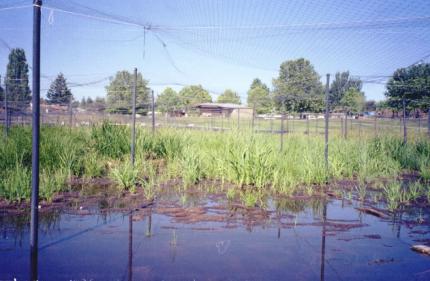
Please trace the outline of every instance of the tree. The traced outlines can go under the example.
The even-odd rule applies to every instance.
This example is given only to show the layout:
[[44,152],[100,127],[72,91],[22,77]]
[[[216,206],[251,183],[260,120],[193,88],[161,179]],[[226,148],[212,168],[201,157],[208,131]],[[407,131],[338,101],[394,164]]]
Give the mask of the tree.
[[241,104],[241,101],[239,95],[235,92],[229,89],[228,89],[224,91],[224,93],[219,96],[217,100],[218,103],[226,103]]
[[19,107],[25,107],[29,106],[31,99],[31,92],[29,86],[28,74],[29,70],[24,50],[19,48],[15,48],[17,49],[12,49],[9,55],[9,61],[7,66],[7,70],[5,83],[5,87],[7,91],[7,98],[11,105]]
[[352,88],[358,90],[356,91],[361,91],[362,87],[362,80],[351,77],[349,71],[344,72],[337,72],[333,81],[330,86],[330,90],[329,99],[330,104],[333,108],[340,105],[340,101],[348,90]]
[[[403,110],[404,140],[405,144],[407,140],[407,135],[406,116],[410,110],[418,108],[425,110],[430,113],[430,64],[426,63],[427,64],[420,64],[409,66],[411,67],[397,69],[387,83],[387,90],[385,94],[387,98],[388,105],[394,110]],[[430,114],[429,114],[428,125],[430,130]]]
[[67,82],[62,73],[60,73],[53,82],[52,82],[47,94],[47,103],[50,104],[68,105],[73,98],[73,96],[70,90],[67,86]]
[[260,79],[256,78],[257,79],[254,79],[247,94],[248,94],[247,101],[248,106],[256,107],[255,108],[256,112],[259,114],[265,113],[269,113],[272,109],[272,103],[270,95],[270,91],[266,84],[262,83]]
[[363,110],[365,103],[365,98],[363,93],[352,87],[351,86],[344,94],[342,98],[339,102],[340,105],[345,109],[347,113],[361,113]]
[[263,88],[263,90],[267,91],[268,94],[270,91],[269,87],[258,78],[255,78],[251,84],[250,89],[251,90],[255,88]]
[[[132,95],[134,80],[134,74],[124,70],[116,73],[115,77],[110,79],[110,84],[106,87],[107,95],[107,108],[109,112],[118,113],[131,113],[132,103]],[[136,100],[136,112],[142,114],[146,114],[149,107],[149,89],[147,86],[147,81],[143,79],[142,73],[137,73]]]
[[322,110],[321,106],[324,102],[323,87],[320,81],[320,77],[308,60],[301,58],[300,59],[287,61],[281,64],[278,78],[273,80],[274,91],[273,96],[275,106],[278,110],[294,112],[315,111],[320,111]]
[[200,103],[211,102],[212,102],[212,99],[208,92],[200,85],[190,85],[192,86],[187,86],[182,89],[179,93],[179,97],[181,102],[181,104],[185,109],[187,111],[192,107]]
[[157,107],[162,113],[171,112],[180,107],[181,100],[180,99],[176,91],[175,92],[172,88],[168,87],[159,95],[158,95],[156,103],[157,103]]

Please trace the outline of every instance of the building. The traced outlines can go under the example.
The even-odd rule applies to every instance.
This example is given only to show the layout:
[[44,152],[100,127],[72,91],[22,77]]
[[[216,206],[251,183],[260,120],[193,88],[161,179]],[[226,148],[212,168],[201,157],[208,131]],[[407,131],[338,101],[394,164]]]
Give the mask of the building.
[[253,109],[244,105],[228,103],[202,103],[195,106],[195,107],[201,116],[219,116],[228,117],[239,116],[240,118],[247,117],[251,118],[253,115]]

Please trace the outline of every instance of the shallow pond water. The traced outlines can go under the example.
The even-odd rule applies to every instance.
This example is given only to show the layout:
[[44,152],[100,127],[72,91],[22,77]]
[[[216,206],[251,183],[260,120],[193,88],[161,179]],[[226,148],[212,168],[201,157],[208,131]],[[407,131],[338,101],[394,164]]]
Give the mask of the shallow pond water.
[[[193,197],[183,198],[171,196],[158,199],[154,205],[130,212],[101,210],[95,207],[86,212],[57,211],[43,212],[40,219],[38,260],[36,266],[39,280],[392,280],[430,280],[430,257],[411,251],[410,246],[414,244],[428,244],[430,240],[429,214],[422,210],[411,210],[400,215],[383,219],[359,212],[355,208],[361,203],[334,199],[281,200],[269,202],[266,210],[245,208],[238,204],[230,204],[218,196]],[[0,280],[30,280],[29,232],[28,216],[0,215]]]

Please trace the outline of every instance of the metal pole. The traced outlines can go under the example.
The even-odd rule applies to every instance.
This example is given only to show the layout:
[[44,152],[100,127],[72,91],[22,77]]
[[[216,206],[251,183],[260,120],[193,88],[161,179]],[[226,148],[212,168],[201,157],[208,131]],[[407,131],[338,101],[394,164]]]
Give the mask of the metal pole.
[[348,121],[347,123],[348,119],[348,111],[345,112],[345,117],[344,132],[344,138],[347,139],[348,125]]
[[306,114],[306,133],[309,137],[310,130],[309,129],[310,124],[309,126],[309,114]]
[[430,136],[430,106],[427,111],[427,116],[428,114],[427,119],[427,131],[429,138]]
[[72,102],[72,97],[70,97],[69,106],[69,124],[70,128],[72,127],[73,123],[72,116],[73,118]]
[[252,128],[252,132],[254,132],[255,120],[255,102],[253,105],[252,120],[252,124],[251,122]]
[[6,75],[5,82],[5,87],[4,104],[4,133],[7,138],[8,135],[8,99],[8,86],[7,77]]
[[282,113],[281,118],[281,131],[280,136],[281,134],[280,150],[282,153],[283,149],[284,133],[284,120],[285,115],[286,114]]
[[239,131],[240,127],[240,108],[237,108],[237,128]]
[[378,117],[375,113],[375,139],[378,135]]
[[325,163],[326,171],[328,171],[328,140],[329,134],[328,136],[329,120],[329,88],[330,78],[330,74],[327,74],[326,82],[325,97],[326,108],[325,109],[325,147],[324,151]]
[[407,142],[407,131],[406,114],[406,101],[404,97],[402,101],[403,105],[403,141],[405,145]]
[[133,167],[134,167],[135,161],[135,151],[136,131],[136,98],[137,78],[137,68],[134,68],[134,74],[133,78],[134,80],[133,84],[132,99],[132,117],[131,146],[131,162]]
[[154,92],[155,91],[151,90],[152,98],[152,134],[156,133],[155,132],[155,105]]
[[39,185],[39,145],[40,141],[39,137],[40,131],[40,48],[41,26],[41,12],[42,0],[34,0],[33,5],[33,61],[32,84],[32,88],[33,92],[32,97],[32,111],[33,115],[32,126],[32,179],[31,184],[32,188],[31,197],[31,209],[30,232],[30,243],[31,263],[32,265],[36,264],[35,268],[31,267],[31,273],[30,280],[38,280],[37,267],[37,260],[38,238],[38,207]]

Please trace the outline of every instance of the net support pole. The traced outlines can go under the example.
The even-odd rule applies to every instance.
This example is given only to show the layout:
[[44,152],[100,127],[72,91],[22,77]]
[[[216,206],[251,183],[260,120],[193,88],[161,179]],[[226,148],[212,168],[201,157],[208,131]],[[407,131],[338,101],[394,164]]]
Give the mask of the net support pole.
[[137,68],[134,68],[133,81],[132,101],[132,117],[131,136],[131,161],[133,168],[135,164],[135,152],[136,132],[136,98],[137,78]]
[[30,251],[31,257],[30,280],[38,280],[37,267],[38,243],[38,219],[39,173],[39,150],[40,138],[39,140],[40,132],[40,48],[41,26],[41,12],[42,0],[34,0],[33,5],[33,61],[32,84],[32,116],[33,114],[32,123],[32,167],[31,190],[31,207],[30,230]]
[[152,134],[156,133],[155,132],[155,105],[154,90],[151,90],[152,104],[151,108],[152,112]]
[[325,97],[325,140],[324,155],[326,172],[328,172],[328,164],[329,166],[328,159],[328,151],[329,131],[329,113],[330,109],[329,104],[329,88],[330,78],[330,74],[327,74],[326,82]]

